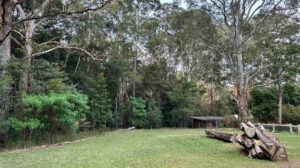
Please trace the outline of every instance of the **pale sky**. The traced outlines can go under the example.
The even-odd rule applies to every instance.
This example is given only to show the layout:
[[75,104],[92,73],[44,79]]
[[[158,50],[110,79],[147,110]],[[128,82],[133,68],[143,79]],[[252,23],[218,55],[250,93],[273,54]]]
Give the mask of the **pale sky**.
[[162,4],[163,3],[169,3],[173,1],[174,0],[160,0]]
[[[161,4],[166,3],[171,3],[174,1],[172,0],[160,0]],[[187,6],[185,2],[185,0],[181,0],[181,5],[180,6],[184,8],[188,7]]]

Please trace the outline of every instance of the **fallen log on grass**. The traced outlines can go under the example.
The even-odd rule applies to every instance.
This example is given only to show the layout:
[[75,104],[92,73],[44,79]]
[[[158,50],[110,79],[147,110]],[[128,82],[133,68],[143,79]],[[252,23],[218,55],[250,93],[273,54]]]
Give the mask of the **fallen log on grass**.
[[208,137],[217,139],[228,142],[234,142],[238,143],[242,146],[247,150],[249,154],[248,156],[251,158],[257,158],[262,159],[267,158],[273,161],[279,161],[288,160],[288,156],[285,149],[279,142],[278,138],[277,138],[266,130],[261,126],[260,127],[256,127],[250,122],[246,123],[241,123],[241,130],[245,133],[241,135],[237,135],[228,133],[217,132],[213,130],[206,130],[205,132]]
[[236,134],[235,136],[235,134],[227,133],[217,132],[213,130],[205,130],[207,136],[211,138],[217,139],[227,142],[233,142],[235,139]]

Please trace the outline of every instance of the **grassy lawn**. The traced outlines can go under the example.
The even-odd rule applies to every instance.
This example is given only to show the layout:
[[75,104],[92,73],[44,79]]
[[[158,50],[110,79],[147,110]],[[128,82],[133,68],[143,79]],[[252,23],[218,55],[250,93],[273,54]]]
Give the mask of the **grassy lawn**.
[[194,129],[160,129],[156,130],[137,130],[129,132],[109,133],[100,135],[78,143],[61,146],[18,152],[6,152],[0,153],[0,168],[15,167],[13,168],[22,167],[39,168],[54,167],[52,168],[67,167],[73,168],[76,167],[130,167],[171,167],[169,168],[178,167],[211,167],[238,168],[251,167],[255,168],[259,167],[263,168],[288,167],[292,165],[296,167],[300,165],[300,136],[296,134],[291,134],[285,133],[277,134],[282,144],[286,146],[289,156],[289,162],[273,162],[265,160],[254,160],[250,159],[242,152],[240,147],[236,144],[225,143],[215,140],[206,138],[204,130]]

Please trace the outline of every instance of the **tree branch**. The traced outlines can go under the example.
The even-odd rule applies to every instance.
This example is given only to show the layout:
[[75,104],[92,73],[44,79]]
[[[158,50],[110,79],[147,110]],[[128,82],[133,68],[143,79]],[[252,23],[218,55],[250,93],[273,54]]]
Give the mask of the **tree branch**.
[[20,48],[24,49],[25,48],[24,45],[23,45],[16,39],[15,39],[12,35],[11,38]]
[[275,4],[273,8],[269,10],[269,11],[264,17],[264,18],[257,22],[256,23],[254,26],[254,27],[247,37],[245,39],[243,42],[244,43],[250,39],[250,38],[256,30],[258,26],[259,25],[265,21],[274,10],[276,10],[277,6],[284,0],[279,0],[278,3]]
[[19,20],[17,23],[26,21],[31,20],[35,20],[45,18],[51,18],[59,16],[67,16],[75,14],[81,14],[91,11],[96,11],[103,8],[104,7],[108,4],[112,2],[112,0],[108,0],[106,1],[100,6],[92,8],[87,8],[82,10],[74,11],[68,11],[58,12],[53,14],[49,14],[40,16],[33,16]]
[[89,56],[94,60],[98,60],[100,59],[96,57],[96,56],[84,49],[79,47],[73,46],[63,45],[65,44],[61,45],[61,44],[57,46],[47,50],[32,54],[32,57],[34,57],[42,55],[48,53],[57,49],[74,49],[82,52]]

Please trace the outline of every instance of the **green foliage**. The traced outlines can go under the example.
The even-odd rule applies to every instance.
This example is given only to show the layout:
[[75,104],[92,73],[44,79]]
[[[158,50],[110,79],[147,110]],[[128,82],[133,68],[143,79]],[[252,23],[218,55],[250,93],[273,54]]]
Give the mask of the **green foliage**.
[[159,128],[161,126],[162,122],[162,115],[159,104],[155,101],[153,100],[148,103],[147,116],[147,127],[152,128]]
[[30,81],[30,87],[29,92],[35,94],[45,93],[46,94],[50,92],[51,91],[58,92],[62,92],[62,91],[71,89],[73,87],[70,85],[68,85],[66,75],[64,71],[62,71],[57,63],[50,63],[49,61],[43,60],[37,60],[33,62],[33,66],[31,68],[32,75],[32,79]]
[[292,105],[283,105],[282,109],[283,113],[283,123],[291,123],[296,125],[300,123],[300,106],[296,106],[296,107]]
[[249,101],[249,106],[251,110],[251,112],[256,119],[262,122],[275,122],[277,118],[278,100],[278,92],[276,88],[274,87],[270,87],[272,88],[259,89],[255,89],[251,91],[251,98]]
[[146,109],[146,101],[139,97],[138,98],[130,97],[130,109],[129,109],[131,116],[132,119],[131,120],[132,126],[134,126],[138,128],[141,128],[145,126],[147,117],[147,113],[145,107]]
[[[255,89],[251,91],[251,98],[249,101],[249,106],[254,117],[258,120],[262,122],[275,122],[277,121],[278,111],[278,91],[275,87],[271,87],[269,88],[259,89]],[[283,106],[282,110],[283,114],[283,122],[286,123],[295,123],[295,124],[300,122],[299,118],[299,114],[300,100],[299,102],[300,91],[299,86],[296,85],[286,84],[283,87]]]
[[290,104],[294,106],[300,106],[300,87],[297,85],[285,84],[283,88],[284,93],[283,96],[283,104]]
[[49,94],[29,95],[24,94],[22,98],[23,109],[21,117],[20,115],[13,116],[9,118],[9,125],[16,133],[21,134],[23,138],[31,140],[32,135],[33,131],[46,132],[50,133],[53,135],[60,131],[68,132],[76,130],[75,122],[85,117],[85,113],[89,108],[87,105],[87,96],[80,93],[75,90],[71,90],[69,91],[65,91],[61,93],[50,92]]
[[6,77],[0,77],[0,133],[3,133],[7,131],[8,129],[7,122],[6,117],[7,119],[7,113],[9,109],[10,103],[10,94],[12,87],[12,85],[13,81],[11,76],[9,75],[4,76]]
[[193,104],[193,100],[198,99],[195,97],[200,96],[201,91],[194,83],[190,81],[184,76],[179,76],[174,84],[176,86],[173,90],[168,92],[168,96],[170,104],[172,108],[171,112],[171,116],[170,121],[171,119],[171,124],[174,126],[186,127],[189,121],[189,116],[193,115],[195,113],[196,107],[194,103]]
[[109,94],[107,90],[107,87],[105,79],[103,73],[99,73],[96,79],[94,80],[91,79],[91,82],[89,92],[89,101],[90,111],[88,114],[88,118],[91,122],[93,126],[93,128],[104,128],[108,126],[110,126],[110,127],[114,125],[113,115],[112,114],[111,99],[109,98]]
[[23,113],[30,116],[34,113],[37,114],[41,114],[41,120],[46,121],[45,125],[47,125],[46,123],[51,123],[51,128],[60,127],[65,127],[71,129],[75,129],[74,125],[76,120],[84,118],[86,112],[89,108],[87,105],[87,96],[80,93],[75,90],[71,91],[68,91],[60,93],[56,93],[52,92],[48,95],[24,95],[22,101],[23,99],[23,104],[25,108]]
[[31,118],[27,120],[23,121],[21,121],[14,117],[10,117],[12,118],[9,118],[9,122],[11,126],[14,130],[18,131],[18,132],[23,130],[26,129],[33,130],[39,128],[43,128],[44,125],[39,122],[41,121],[35,118]]

